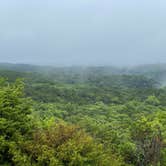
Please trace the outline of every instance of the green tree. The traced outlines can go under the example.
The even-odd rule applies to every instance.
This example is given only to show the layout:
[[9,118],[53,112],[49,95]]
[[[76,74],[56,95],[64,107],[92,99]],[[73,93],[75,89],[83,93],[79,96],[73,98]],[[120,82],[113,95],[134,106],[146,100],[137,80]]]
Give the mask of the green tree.
[[159,164],[160,164],[161,155],[162,141],[163,143],[161,129],[162,126],[158,119],[149,117],[144,117],[144,116],[142,117],[134,123],[134,125],[132,129],[132,134],[133,140],[134,140],[137,147],[137,154],[135,164],[137,166],[144,166],[142,165],[151,166],[156,166]]
[[15,83],[11,84],[10,84],[6,81],[2,79],[1,78],[0,87],[0,131],[1,135],[0,136],[0,164],[7,162],[11,164],[13,163],[14,164],[17,159],[19,154],[21,157],[21,143],[24,142],[24,136],[29,134],[31,130],[31,119],[29,115],[30,115],[31,111],[29,100],[25,98],[23,93],[24,85],[22,81],[18,79]]
[[114,155],[109,152],[104,151],[102,144],[98,144],[94,142],[93,138],[86,134],[85,132],[74,125],[71,125],[61,122],[53,125],[46,129],[36,131],[34,134],[34,138],[33,142],[30,142],[25,145],[28,155],[31,156],[31,163],[42,166],[48,165],[49,166],[61,166],[59,165],[66,166],[120,166],[124,165],[120,158]]

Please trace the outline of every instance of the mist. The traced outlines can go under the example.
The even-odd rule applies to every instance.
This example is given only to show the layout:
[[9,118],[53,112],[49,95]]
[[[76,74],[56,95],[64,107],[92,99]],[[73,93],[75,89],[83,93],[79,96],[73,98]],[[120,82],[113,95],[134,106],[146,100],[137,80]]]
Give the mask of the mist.
[[166,21],[166,1],[162,0],[141,0],[137,1],[129,0],[73,0],[68,1],[64,0],[59,1],[55,0],[30,0],[26,1],[22,0],[6,0],[0,2],[0,18],[1,22],[0,33],[0,62],[36,64],[41,65],[126,65],[134,65],[156,63],[166,63],[166,49],[165,45],[166,41]]

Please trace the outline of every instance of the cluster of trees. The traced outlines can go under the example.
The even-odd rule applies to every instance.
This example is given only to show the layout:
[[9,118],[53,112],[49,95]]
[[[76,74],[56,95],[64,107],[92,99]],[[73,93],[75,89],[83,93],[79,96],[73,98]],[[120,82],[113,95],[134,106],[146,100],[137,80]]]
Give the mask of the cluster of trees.
[[115,166],[119,166],[122,164],[122,160],[114,155],[109,150],[105,150],[103,145],[100,143],[98,143],[89,135],[82,129],[76,125],[69,123],[65,122],[61,119],[53,120],[36,120],[32,113],[32,108],[33,102],[29,99],[24,97],[23,92],[23,83],[18,80],[14,84],[10,84],[2,79],[0,86],[0,151],[0,165],[23,165],[27,166],[34,165],[42,165],[40,166],[48,165],[52,166],[69,165],[99,165],[107,166],[111,161]]
[[111,152],[117,156],[121,156],[126,164],[136,166],[151,166],[155,166],[160,165],[164,166],[166,163],[165,157],[166,155],[165,142],[166,137],[165,133],[166,115],[166,108],[161,106],[158,99],[153,96],[149,96],[145,102],[141,102],[131,101],[127,103],[120,105],[110,104],[112,105],[107,105],[103,103],[99,103],[88,105],[79,106],[72,104],[64,105],[58,104],[43,104],[36,106],[36,110],[35,113],[45,121],[47,121],[53,117],[60,119],[64,119],[66,122],[78,125],[93,137],[97,142],[102,144],[106,150],[111,150]]
[[[7,71],[1,70],[0,75],[4,77],[8,77],[8,80],[1,78],[0,81],[0,165],[9,166],[15,165],[20,166],[76,166],[166,166],[166,89],[159,87],[153,79],[137,75],[104,75],[102,70],[95,70],[95,74],[90,75],[84,79],[79,76],[73,75],[72,80],[65,68],[65,72],[59,71],[53,77],[52,73],[46,75],[35,72]],[[18,77],[23,77],[24,80],[20,79],[14,80]]]

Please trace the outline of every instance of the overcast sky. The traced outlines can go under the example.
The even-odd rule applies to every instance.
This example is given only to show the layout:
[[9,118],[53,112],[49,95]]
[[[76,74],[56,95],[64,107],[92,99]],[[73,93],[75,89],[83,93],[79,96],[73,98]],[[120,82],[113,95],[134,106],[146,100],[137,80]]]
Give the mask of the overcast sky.
[[130,65],[150,63],[166,63],[166,0],[4,0],[0,2],[0,62],[24,63],[60,65]]

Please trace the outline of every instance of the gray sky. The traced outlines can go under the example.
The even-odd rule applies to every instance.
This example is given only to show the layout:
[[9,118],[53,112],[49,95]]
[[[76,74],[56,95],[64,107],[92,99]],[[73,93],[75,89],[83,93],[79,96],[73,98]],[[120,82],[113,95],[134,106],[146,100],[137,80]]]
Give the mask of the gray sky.
[[166,0],[4,0],[0,2],[0,62],[25,63],[41,64],[72,65],[130,65],[150,63],[166,63]]

